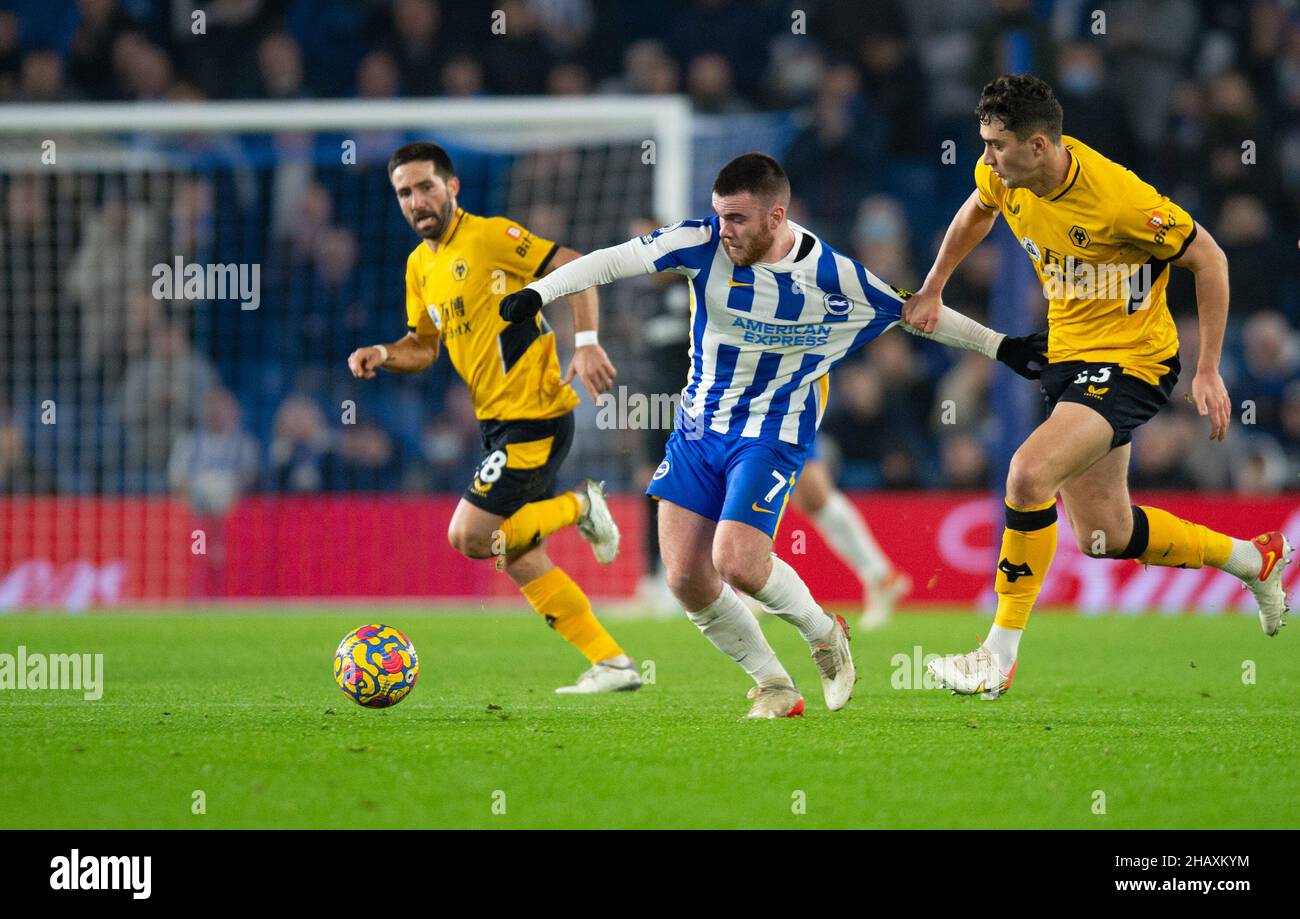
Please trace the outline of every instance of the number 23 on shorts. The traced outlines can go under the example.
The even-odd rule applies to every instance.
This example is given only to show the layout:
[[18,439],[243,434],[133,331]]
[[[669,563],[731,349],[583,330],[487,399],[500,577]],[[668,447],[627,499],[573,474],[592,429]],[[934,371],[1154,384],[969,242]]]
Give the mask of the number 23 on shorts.
[[1103,366],[1098,369],[1096,374],[1090,376],[1090,369],[1084,369],[1074,380],[1074,385],[1081,385],[1088,382],[1095,383],[1103,383],[1109,380],[1111,372],[1111,366]]

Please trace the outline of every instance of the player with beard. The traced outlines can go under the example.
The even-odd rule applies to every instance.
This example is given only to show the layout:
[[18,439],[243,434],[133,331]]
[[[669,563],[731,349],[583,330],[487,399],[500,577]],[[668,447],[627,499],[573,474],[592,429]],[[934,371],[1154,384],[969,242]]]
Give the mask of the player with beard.
[[447,533],[452,546],[469,559],[504,558],[504,569],[539,615],[586,657],[592,666],[572,685],[557,692],[589,693],[639,689],[641,681],[637,667],[595,617],[585,592],[547,556],[544,537],[574,524],[602,564],[613,562],[620,537],[599,483],[588,480],[582,488],[555,496],[556,475],[571,445],[578,396],[569,383],[576,374],[593,398],[610,386],[616,371],[597,341],[598,303],[593,291],[570,298],[576,331],[574,357],[566,374],[561,377],[553,331],[543,319],[513,325],[499,318],[500,298],[580,257],[578,252],[536,236],[508,218],[472,215],[456,205],[461,183],[446,152],[436,144],[421,142],[401,146],[388,162],[389,175],[402,213],[422,241],[408,258],[406,273],[407,335],[396,342],[359,348],[347,360],[355,378],[373,379],[378,368],[396,372],[419,372],[434,364],[444,343],[454,367],[468,386],[480,425],[483,453],[474,478],[455,510]]
[[[747,592],[777,616],[794,625],[809,645],[829,711],[841,710],[850,699],[856,676],[844,620],[826,615],[792,566],[773,554],[774,536],[825,409],[830,369],[856,349],[900,322],[904,295],[787,218],[791,187],[779,162],[763,153],[748,153],[727,164],[714,180],[712,217],[682,221],[620,245],[585,255],[501,300],[502,317],[528,325],[546,302],[611,281],[665,270],[687,276],[691,298],[691,369],[665,455],[647,491],[660,501],[659,536],[670,589],[705,636],[752,677],[750,719],[802,715],[804,700],[736,591]],[[945,307],[930,338],[994,356],[1031,378],[1043,352],[1032,337],[1009,339]]]

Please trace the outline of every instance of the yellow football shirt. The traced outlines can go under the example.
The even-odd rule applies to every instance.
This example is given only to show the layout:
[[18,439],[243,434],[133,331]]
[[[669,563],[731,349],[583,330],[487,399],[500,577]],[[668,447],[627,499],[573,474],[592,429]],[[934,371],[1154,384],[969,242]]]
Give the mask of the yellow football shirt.
[[421,334],[438,334],[456,370],[469,387],[476,416],[481,420],[547,419],[562,416],[580,403],[572,387],[562,383],[554,335],[541,314],[527,322],[512,324],[499,318],[500,299],[519,290],[542,273],[559,246],[536,236],[507,218],[476,216],[458,208],[446,239],[435,252],[422,242],[408,257],[406,273],[406,308],[409,328]]
[[1031,259],[1049,301],[1049,363],[1077,360],[1116,363],[1133,375],[1153,384],[1169,369],[1161,364],[1177,353],[1179,342],[1166,298],[1170,262],[1182,256],[1195,235],[1195,224],[1186,211],[1126,168],[1106,158],[1074,138],[1063,136],[1061,141],[1072,157],[1064,182],[1042,198],[1025,188],[1008,189],[982,160],[974,171],[982,206],[999,209]]

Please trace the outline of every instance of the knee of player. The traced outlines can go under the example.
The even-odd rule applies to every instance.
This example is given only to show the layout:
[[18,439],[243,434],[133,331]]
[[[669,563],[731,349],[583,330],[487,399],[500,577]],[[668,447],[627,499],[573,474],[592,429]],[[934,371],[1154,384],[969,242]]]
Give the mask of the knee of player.
[[1041,504],[1051,499],[1055,493],[1055,483],[1049,481],[1044,466],[1018,453],[1012,459],[1008,471],[1006,489],[1006,500],[1015,507],[1026,507]]
[[716,599],[720,590],[720,583],[715,573],[686,569],[675,569],[671,567],[666,571],[666,580],[670,591],[686,610],[699,610],[705,608]]
[[458,552],[469,559],[485,559],[492,556],[492,538],[490,533],[485,534],[469,528],[461,527],[450,527],[448,531],[448,538],[450,545]]
[[670,568],[665,573],[665,577],[670,593],[679,598],[692,593],[692,579],[688,573],[680,570],[674,570]]
[[734,588],[752,594],[762,588],[764,581],[761,562],[766,562],[766,557],[759,560],[731,550],[727,546],[714,549],[713,564],[721,578]]

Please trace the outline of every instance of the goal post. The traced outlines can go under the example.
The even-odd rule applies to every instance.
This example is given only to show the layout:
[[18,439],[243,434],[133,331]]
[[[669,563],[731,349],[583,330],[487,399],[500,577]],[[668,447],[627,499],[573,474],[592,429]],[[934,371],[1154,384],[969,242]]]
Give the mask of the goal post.
[[[345,133],[384,130],[402,130],[454,137],[472,145],[515,151],[551,149],[595,141],[653,143],[643,163],[651,165],[654,209],[666,219],[681,219],[690,205],[691,115],[689,101],[683,96],[613,96],[571,97],[402,100],[265,101],[182,103],[148,102],[7,106],[0,108],[0,138],[6,146],[6,161],[12,162],[14,139],[67,135],[278,133],[292,131]],[[31,166],[42,165],[39,146],[31,152]]]

